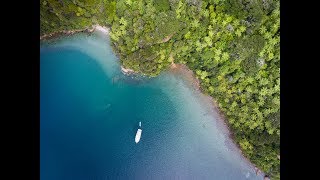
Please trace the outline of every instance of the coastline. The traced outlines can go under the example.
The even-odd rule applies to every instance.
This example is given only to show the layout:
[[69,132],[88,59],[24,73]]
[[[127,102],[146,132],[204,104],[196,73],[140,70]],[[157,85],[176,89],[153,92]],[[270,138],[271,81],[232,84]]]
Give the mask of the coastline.
[[128,68],[125,68],[123,65],[119,66],[121,67],[121,72],[125,75],[136,74],[138,73],[133,70]]
[[67,36],[82,32],[91,34],[92,33],[96,30],[101,32],[106,35],[109,35],[110,29],[109,27],[98,25],[100,24],[95,24],[97,25],[93,25],[90,27],[86,27],[82,29],[70,30],[64,30],[53,32],[48,34],[44,34],[41,36],[40,37],[40,41],[43,40],[47,40],[56,38],[62,36]]
[[[94,25],[91,26],[93,27],[87,27],[82,29],[70,30],[65,30],[53,32],[48,34],[44,34],[41,36],[40,37],[40,41],[45,40],[49,40],[61,37],[62,36],[69,36],[78,33],[86,33],[90,34],[94,32],[96,30],[102,33],[107,36],[109,36],[110,31],[110,27],[102,26],[98,24]],[[138,74],[138,73],[131,69],[127,68],[125,68],[122,64],[121,67],[121,72],[125,75]],[[114,53],[116,53],[115,51]]]
[[[251,162],[243,153],[238,143],[236,143],[233,132],[230,129],[229,124],[223,112],[219,109],[217,101],[212,97],[204,93],[200,85],[200,80],[196,78],[194,73],[187,65],[183,64],[178,64],[174,63],[174,60],[171,54],[169,58],[172,58],[172,62],[168,70],[170,72],[176,74],[182,75],[192,86],[195,90],[203,95],[208,102],[212,105],[213,109],[218,115],[218,120],[223,126],[225,134],[237,148],[240,153],[246,162],[252,166],[257,175],[261,174],[266,176],[266,174]],[[96,30],[103,33],[104,35],[108,36],[110,31],[109,27],[102,26],[98,25],[92,25],[92,27],[87,27],[83,29],[71,30],[64,30],[51,33],[40,36],[40,40],[47,40],[57,38],[61,36],[67,36],[82,32],[91,34]],[[121,72],[126,75],[140,74],[131,69],[127,68],[120,64]]]
[[237,149],[245,161],[253,167],[255,172],[257,176],[260,175],[267,175],[247,158],[242,151],[239,144],[235,141],[235,138],[233,133],[230,128],[230,126],[224,114],[220,109],[217,102],[214,98],[209,95],[205,94],[201,88],[200,81],[201,80],[197,79],[194,73],[187,65],[183,64],[175,64],[173,61],[171,65],[169,68],[169,72],[182,75],[189,84],[193,87],[195,91],[199,92],[207,102],[209,102],[212,107],[213,107],[213,111],[217,112],[218,117],[217,119],[219,122],[223,127],[223,131],[231,141],[233,144]]

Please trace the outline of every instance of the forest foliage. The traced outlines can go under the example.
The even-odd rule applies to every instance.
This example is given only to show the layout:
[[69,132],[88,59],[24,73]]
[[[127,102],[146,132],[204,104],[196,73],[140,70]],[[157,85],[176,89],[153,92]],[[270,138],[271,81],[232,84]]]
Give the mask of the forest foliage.
[[212,96],[218,103],[219,107],[225,116],[237,142],[245,156],[249,158],[255,165],[275,179],[280,179],[280,4],[279,0],[117,0],[40,0],[40,7],[41,34],[64,30],[80,29],[95,24],[105,25],[111,27],[110,37],[123,65],[138,72],[152,76],[156,76],[162,71],[168,68],[172,62],[185,64],[194,71],[197,77],[201,82],[201,87],[204,92]]

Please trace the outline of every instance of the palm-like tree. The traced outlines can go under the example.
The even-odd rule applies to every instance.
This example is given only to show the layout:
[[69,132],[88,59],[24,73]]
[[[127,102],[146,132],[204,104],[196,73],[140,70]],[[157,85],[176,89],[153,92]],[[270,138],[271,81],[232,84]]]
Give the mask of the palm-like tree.
[[272,30],[275,34],[277,32],[280,26],[280,24],[276,23],[272,25]]
[[209,17],[209,12],[206,8],[203,12],[204,17]]
[[274,55],[271,51],[268,55],[268,59],[271,60],[274,58]]
[[257,101],[259,102],[257,103],[260,107],[264,105],[265,101],[264,103],[264,100],[259,100],[261,101]]
[[280,92],[280,85],[278,84],[274,86],[274,90],[277,92]]
[[280,11],[277,7],[272,13],[275,17],[279,17],[280,13]]
[[229,24],[233,19],[233,17],[228,15],[226,15],[226,20]]
[[132,5],[132,0],[126,0],[126,2],[125,3],[130,6]]
[[275,38],[271,38],[269,41],[269,43],[273,46],[277,44],[278,42],[279,41]]
[[216,51],[215,49],[215,54],[219,56],[221,55],[221,51],[222,50],[218,49]]
[[212,25],[215,25],[217,23],[217,19],[212,19],[211,21]]
[[270,32],[266,32],[264,35],[265,39],[270,39],[272,36]]
[[234,29],[235,28],[240,24],[240,21],[237,19],[236,18],[233,22]]
[[262,96],[266,96],[268,94],[268,90],[265,86],[264,88],[262,88],[259,94]]
[[239,38],[241,36],[241,32],[238,28],[238,31],[237,29],[235,33]]
[[222,23],[223,27],[225,27],[228,22],[225,20],[223,20]]
[[199,27],[199,20],[195,19],[191,24],[191,26],[196,28]]
[[256,120],[257,118],[256,114],[252,114],[251,117],[252,120]]
[[263,35],[267,30],[265,26],[261,26],[259,30],[260,34],[262,34]]
[[208,33],[209,37],[211,37],[212,38],[214,34],[212,30],[211,29]]
[[245,31],[246,29],[246,27],[244,26],[240,26],[239,30],[240,30],[241,33]]
[[120,21],[119,19],[120,24],[124,25],[125,27],[127,25],[127,21],[123,18],[125,17],[121,17]]
[[212,41],[210,37],[209,36],[205,36],[207,37],[204,37],[204,41],[208,44],[210,44],[211,40]]

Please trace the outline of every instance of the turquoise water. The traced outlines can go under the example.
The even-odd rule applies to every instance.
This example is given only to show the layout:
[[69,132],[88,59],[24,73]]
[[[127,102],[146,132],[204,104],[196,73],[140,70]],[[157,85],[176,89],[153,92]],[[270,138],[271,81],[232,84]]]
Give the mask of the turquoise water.
[[[148,78],[123,75],[120,70],[120,65],[109,44],[109,39],[96,32],[92,35],[79,34],[40,44],[40,176],[41,180],[124,179],[227,179],[262,179],[262,175],[256,176],[253,168],[241,155],[239,151],[228,138],[226,130],[207,98],[196,90],[181,76],[168,72],[164,72],[156,78]],[[134,138],[140,120],[142,124],[142,136],[140,142],[136,145]]]

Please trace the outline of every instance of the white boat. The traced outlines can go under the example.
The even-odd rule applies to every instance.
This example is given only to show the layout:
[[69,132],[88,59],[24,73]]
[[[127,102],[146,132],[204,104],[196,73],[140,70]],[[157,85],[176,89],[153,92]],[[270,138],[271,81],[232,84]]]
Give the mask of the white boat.
[[137,131],[135,138],[135,142],[138,143],[140,140],[142,131],[141,126],[141,122],[139,122],[139,125],[140,127]]

